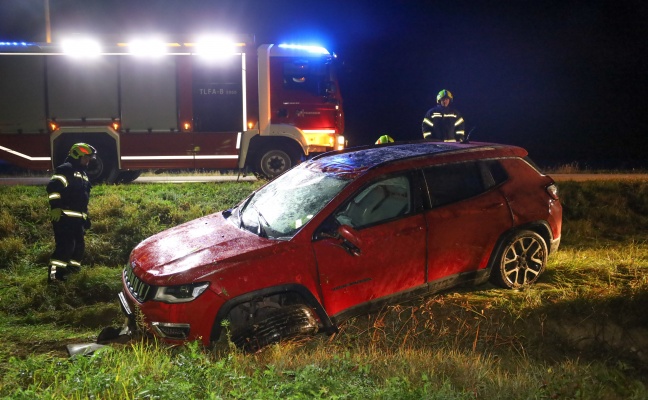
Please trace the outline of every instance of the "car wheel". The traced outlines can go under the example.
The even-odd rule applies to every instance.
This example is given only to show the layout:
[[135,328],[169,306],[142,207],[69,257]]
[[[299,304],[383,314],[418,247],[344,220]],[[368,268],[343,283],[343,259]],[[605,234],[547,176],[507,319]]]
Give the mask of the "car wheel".
[[506,239],[492,269],[491,278],[494,283],[506,288],[520,288],[535,283],[546,267],[548,252],[545,240],[535,232],[524,230],[518,232]]
[[313,335],[317,333],[319,328],[318,324],[313,312],[309,307],[298,304],[271,310],[249,326],[243,328],[237,332],[232,332],[232,340],[236,346],[250,352],[254,352],[270,344],[277,343],[281,341],[293,339],[302,336]]

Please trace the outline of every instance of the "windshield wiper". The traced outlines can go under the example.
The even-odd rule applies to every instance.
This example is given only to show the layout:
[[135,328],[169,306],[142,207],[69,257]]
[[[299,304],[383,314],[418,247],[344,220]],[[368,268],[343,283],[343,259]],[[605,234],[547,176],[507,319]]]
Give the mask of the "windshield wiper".
[[250,206],[252,207],[257,214],[257,218],[258,228],[257,235],[261,237],[268,238],[267,232],[266,231],[263,227],[261,222],[263,221],[265,225],[269,227],[270,226],[268,222],[267,221],[256,207],[255,205]]
[[240,205],[238,208],[239,228],[240,229],[244,229],[243,217],[242,216],[243,211],[247,206],[250,202],[251,200],[254,196],[256,192],[253,192],[250,196],[245,202],[245,203]]

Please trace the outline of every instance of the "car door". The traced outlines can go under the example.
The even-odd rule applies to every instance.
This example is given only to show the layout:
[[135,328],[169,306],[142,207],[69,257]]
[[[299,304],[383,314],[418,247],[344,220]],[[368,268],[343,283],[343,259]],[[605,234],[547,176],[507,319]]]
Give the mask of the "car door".
[[415,211],[420,201],[414,199],[410,177],[402,175],[379,180],[367,185],[348,200],[331,217],[334,226],[343,226],[349,240],[342,237],[330,237],[313,241],[313,247],[318,267],[324,305],[329,315],[334,315],[351,307],[420,286],[425,285],[426,236],[425,219],[422,213]]
[[498,175],[495,179],[490,171],[499,165],[494,162],[471,161],[430,167],[424,170],[424,174],[430,196],[431,208],[425,214],[428,230],[428,281],[432,282],[485,267],[495,244],[499,237],[513,225],[512,218],[506,199],[496,187],[497,183],[505,178]]

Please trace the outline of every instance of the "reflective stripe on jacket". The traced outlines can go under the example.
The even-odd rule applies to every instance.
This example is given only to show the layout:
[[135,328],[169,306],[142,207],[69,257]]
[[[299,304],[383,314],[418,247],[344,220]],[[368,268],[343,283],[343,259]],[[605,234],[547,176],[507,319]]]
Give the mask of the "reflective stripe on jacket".
[[48,200],[51,209],[60,208],[64,216],[74,218],[80,218],[87,219],[88,205],[90,195],[91,185],[85,172],[77,160],[69,160],[57,167],[47,186]]
[[427,111],[424,117],[422,124],[422,134],[425,139],[445,141],[462,141],[465,135],[464,120],[458,111],[449,107],[444,107],[439,105]]

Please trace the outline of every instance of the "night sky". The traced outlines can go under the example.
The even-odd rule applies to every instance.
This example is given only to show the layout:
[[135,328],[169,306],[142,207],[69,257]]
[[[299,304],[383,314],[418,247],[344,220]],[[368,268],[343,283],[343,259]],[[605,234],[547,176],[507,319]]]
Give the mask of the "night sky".
[[[375,1],[200,0],[50,0],[52,31],[55,39],[58,32],[90,32],[100,34],[226,32],[255,34],[257,43],[319,42],[339,56],[341,85],[346,115],[346,133],[351,145],[369,144],[382,134],[389,134],[397,140],[421,139],[421,122],[426,110],[434,105],[437,91],[448,88],[455,96],[454,106],[463,113],[468,131],[473,130],[471,139],[523,145],[538,163],[546,166],[577,162],[584,168],[648,168],[648,4],[641,0],[533,1],[521,0]],[[45,41],[43,0],[0,0],[0,40]]]

